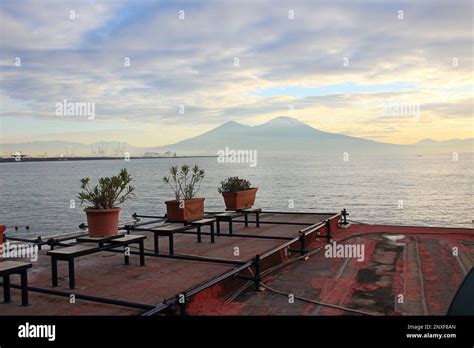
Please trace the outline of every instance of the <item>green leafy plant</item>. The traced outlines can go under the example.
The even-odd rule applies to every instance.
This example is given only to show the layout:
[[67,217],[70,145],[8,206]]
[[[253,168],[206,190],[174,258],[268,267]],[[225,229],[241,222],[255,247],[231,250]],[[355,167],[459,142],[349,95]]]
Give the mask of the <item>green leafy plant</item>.
[[221,186],[217,189],[219,193],[228,192],[234,192],[250,190],[251,186],[250,182],[244,179],[241,179],[237,177],[230,177],[225,180],[221,182]]
[[116,207],[116,205],[122,204],[127,200],[135,197],[134,190],[135,189],[130,183],[132,180],[126,169],[122,169],[118,175],[110,177],[104,177],[99,179],[98,184],[93,187],[90,186],[90,179],[87,177],[80,180],[82,192],[79,193],[78,197],[81,201],[81,205],[86,202],[92,205],[87,208],[100,209],[111,209]]
[[175,195],[175,200],[186,200],[194,198],[200,188],[201,183],[204,178],[205,174],[204,170],[201,170],[196,164],[192,168],[188,165],[184,165],[178,170],[178,166],[174,166],[170,167],[170,177],[165,177],[161,180],[169,185],[172,189]]

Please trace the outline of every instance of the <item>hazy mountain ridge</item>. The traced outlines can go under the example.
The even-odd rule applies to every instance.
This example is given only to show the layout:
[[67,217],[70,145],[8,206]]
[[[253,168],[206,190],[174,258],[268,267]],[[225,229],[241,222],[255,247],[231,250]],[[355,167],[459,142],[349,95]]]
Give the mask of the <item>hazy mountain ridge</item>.
[[5,155],[17,152],[30,155],[67,156],[122,156],[126,151],[133,156],[142,156],[146,153],[158,153],[163,154],[168,151],[175,152],[179,155],[216,155],[217,151],[224,148],[257,150],[261,154],[329,154],[346,152],[360,154],[417,154],[447,152],[474,152],[474,138],[466,139],[455,139],[440,141],[425,139],[410,145],[389,144],[340,134],[325,132],[314,128],[296,119],[288,117],[277,117],[263,124],[255,126],[247,126],[234,121],[227,122],[203,134],[168,145],[153,147],[136,147],[122,142],[99,142],[91,144],[83,144],[75,142],[59,141],[39,141],[15,144],[0,144],[0,152]]

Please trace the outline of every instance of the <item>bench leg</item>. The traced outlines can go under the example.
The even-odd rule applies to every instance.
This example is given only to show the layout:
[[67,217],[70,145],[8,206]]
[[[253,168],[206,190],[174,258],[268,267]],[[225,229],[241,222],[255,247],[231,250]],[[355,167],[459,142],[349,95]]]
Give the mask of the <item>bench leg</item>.
[[70,259],[69,261],[68,259],[69,275],[69,288],[71,289],[75,289],[75,270],[74,259]]
[[248,227],[248,214],[245,214],[244,217],[245,223],[245,227]]
[[4,297],[4,303],[8,303],[11,302],[11,298],[10,281],[10,276],[8,275],[4,275],[3,278]]
[[145,266],[145,262],[144,247],[144,241],[142,240],[139,241],[140,258],[140,266]]
[[216,222],[217,232],[216,230],[217,234],[220,234],[220,222],[218,219]]
[[260,213],[257,212],[256,215],[256,227],[260,227]]
[[174,255],[174,236],[172,232],[169,236],[169,253],[170,255]]
[[154,233],[154,250],[155,254],[159,254],[159,235],[156,233]]
[[21,281],[21,305],[23,306],[27,306],[29,305],[28,294],[28,285],[27,270],[25,269],[20,273]]
[[200,243],[201,243],[201,226],[198,226],[197,229],[197,242]]
[[233,227],[232,220],[230,220],[229,223],[229,234],[232,235],[233,235]]
[[213,222],[210,226],[211,238],[211,243],[215,243],[214,227],[214,223]]
[[130,258],[128,254],[127,253],[127,248],[129,248],[129,252],[130,252],[130,248],[128,244],[125,244],[124,247],[124,263],[125,265],[129,265],[130,263]]
[[58,274],[57,263],[57,259],[54,257],[52,257],[51,262],[52,280],[52,287],[57,287],[58,285]]

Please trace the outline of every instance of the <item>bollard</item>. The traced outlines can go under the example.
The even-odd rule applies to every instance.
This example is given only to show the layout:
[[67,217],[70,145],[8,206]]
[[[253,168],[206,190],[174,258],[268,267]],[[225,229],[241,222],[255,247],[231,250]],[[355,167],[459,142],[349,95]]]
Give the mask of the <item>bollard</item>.
[[341,212],[343,216],[343,225],[347,225],[348,224],[347,219],[347,215],[348,217],[349,213],[348,214],[345,208],[341,211]]

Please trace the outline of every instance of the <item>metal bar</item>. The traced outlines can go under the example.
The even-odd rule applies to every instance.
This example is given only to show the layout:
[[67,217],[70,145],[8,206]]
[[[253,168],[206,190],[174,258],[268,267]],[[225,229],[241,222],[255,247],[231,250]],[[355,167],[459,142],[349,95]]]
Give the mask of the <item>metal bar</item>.
[[156,223],[160,223],[166,221],[163,219],[156,219],[158,220],[144,221],[146,222],[136,223],[132,225],[128,225],[121,228],[121,229],[125,229],[127,227],[138,227],[152,224]]
[[[110,298],[93,296],[89,295],[79,294],[74,294],[75,298],[88,301],[101,303],[122,306],[136,309],[140,309],[147,310],[153,309],[157,306],[147,304],[118,300]],[[64,292],[62,291],[43,288],[28,286],[29,291],[58,296],[70,298],[71,292]],[[11,284],[11,287],[17,289],[21,289],[21,286],[16,284]]]
[[148,218],[161,219],[165,219],[165,216],[149,215],[140,215],[136,213],[135,213],[131,215],[133,216],[131,217],[136,218]]
[[[232,235],[226,234],[219,234],[219,237],[238,237],[247,238],[264,239],[285,240],[291,240],[294,238],[290,237],[271,236],[263,235],[259,235],[241,234],[237,234],[233,233]],[[175,233],[186,234],[197,234],[197,232],[189,231],[183,231],[181,232],[177,232]],[[209,235],[212,233],[206,232],[201,232],[202,235]]]
[[[178,259],[193,261],[200,261],[205,262],[225,264],[236,265],[241,265],[246,263],[243,261],[232,260],[215,258],[209,258],[191,255],[183,254],[172,254],[174,255],[159,253],[161,254],[157,254],[149,252],[144,252],[144,256],[160,257]],[[131,250],[131,254],[137,255],[140,253]],[[113,252],[122,252],[119,250],[107,250]]]
[[335,215],[338,213],[330,212],[327,213],[323,212],[296,212],[278,211],[263,211],[262,209],[262,213],[271,214],[280,214],[285,215],[283,214],[294,215]]
[[[259,225],[262,224],[266,224],[273,225],[271,224],[278,225],[285,225],[304,226],[310,226],[313,224],[311,223],[292,222],[276,221],[263,221],[259,219]],[[244,220],[240,220],[234,219],[233,222],[241,223],[245,223],[245,221]],[[249,223],[256,223],[256,221],[249,221]]]

